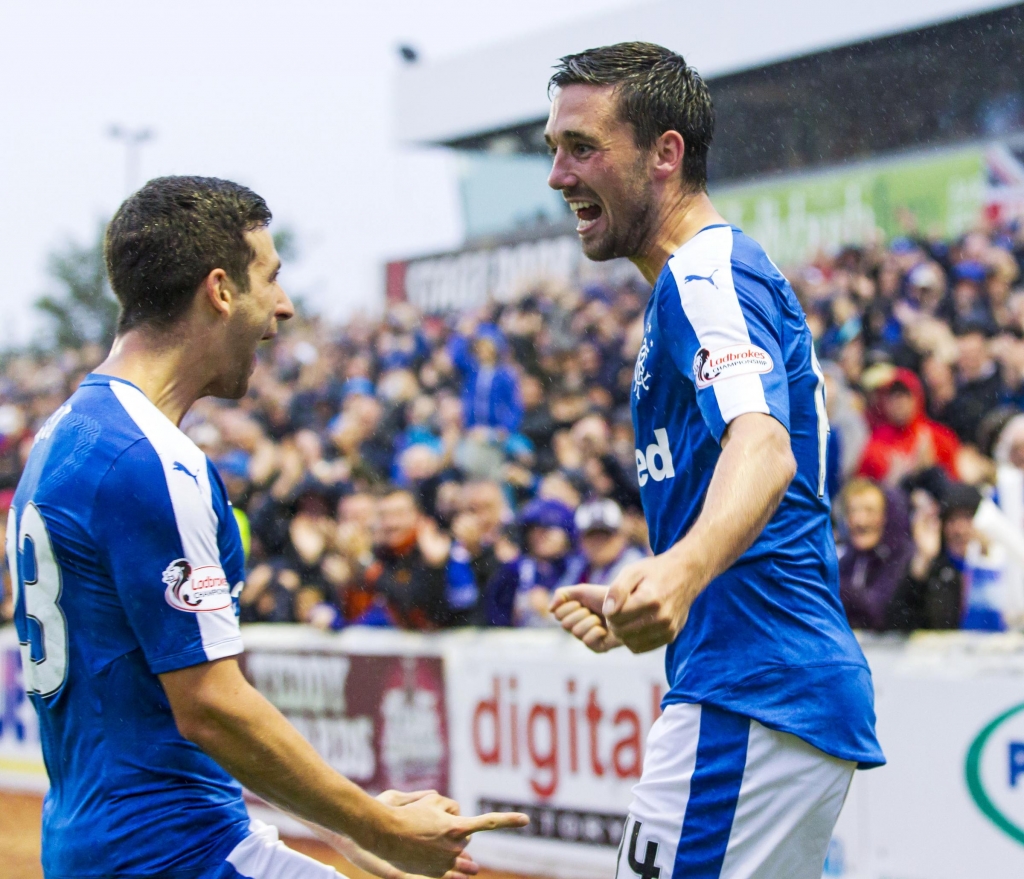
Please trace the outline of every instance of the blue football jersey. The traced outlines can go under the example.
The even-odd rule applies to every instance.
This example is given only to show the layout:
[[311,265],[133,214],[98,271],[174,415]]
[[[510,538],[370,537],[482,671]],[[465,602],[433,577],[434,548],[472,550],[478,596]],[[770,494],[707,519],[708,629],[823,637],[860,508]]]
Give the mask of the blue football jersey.
[[163,876],[184,879],[206,875],[248,834],[248,818],[237,782],[178,731],[158,674],[241,653],[236,601],[244,576],[243,549],[223,484],[203,453],[131,383],[94,373],[38,432],[8,518],[7,556],[15,591],[15,623],[21,643],[24,680],[39,718],[43,753],[51,784],[43,808],[42,861],[46,877]]
[[788,430],[798,470],[776,513],[752,546],[695,600],[683,630],[667,650],[668,702],[708,703],[752,718],[769,727],[794,734],[829,754],[868,766],[885,763],[875,733],[871,674],[839,601],[838,570],[826,487],[828,432],[823,383],[805,316],[788,282],[756,243],[737,229],[717,224],[704,229],[671,255],[657,282],[645,314],[645,334],[633,374],[632,404],[639,483],[653,551],[660,554],[682,539],[698,516],[721,450],[720,442],[728,424],[743,413],[771,414]]

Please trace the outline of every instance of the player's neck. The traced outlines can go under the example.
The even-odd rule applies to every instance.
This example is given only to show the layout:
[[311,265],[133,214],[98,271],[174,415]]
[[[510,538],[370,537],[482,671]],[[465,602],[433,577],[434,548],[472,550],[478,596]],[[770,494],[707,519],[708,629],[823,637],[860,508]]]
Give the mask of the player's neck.
[[707,226],[726,222],[713,206],[706,192],[692,193],[680,193],[665,201],[661,208],[660,217],[650,243],[645,246],[639,255],[631,258],[649,284],[654,284],[672,254]]
[[93,371],[126,380],[137,386],[154,405],[176,426],[191,406],[201,395],[207,379],[197,372],[194,350],[190,353],[186,346],[161,344],[161,340],[142,330],[131,330],[116,338],[108,357]]

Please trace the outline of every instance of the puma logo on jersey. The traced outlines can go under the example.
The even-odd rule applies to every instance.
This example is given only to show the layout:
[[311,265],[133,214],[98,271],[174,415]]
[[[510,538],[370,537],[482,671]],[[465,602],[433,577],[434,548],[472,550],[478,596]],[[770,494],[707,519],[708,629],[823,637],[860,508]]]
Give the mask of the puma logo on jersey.
[[635,449],[639,487],[645,486],[650,478],[658,482],[675,477],[674,463],[668,440],[666,429],[661,428],[654,431],[654,435],[657,442],[649,445],[643,453],[640,449]]
[[199,487],[198,478],[198,473],[192,473],[182,462],[174,461],[172,470],[184,473],[192,479],[196,484],[197,488]]
[[684,279],[684,283],[690,283],[698,281],[704,281],[709,283],[717,289],[717,285],[713,279],[718,270],[716,269],[708,276],[703,276],[696,274],[687,275]]

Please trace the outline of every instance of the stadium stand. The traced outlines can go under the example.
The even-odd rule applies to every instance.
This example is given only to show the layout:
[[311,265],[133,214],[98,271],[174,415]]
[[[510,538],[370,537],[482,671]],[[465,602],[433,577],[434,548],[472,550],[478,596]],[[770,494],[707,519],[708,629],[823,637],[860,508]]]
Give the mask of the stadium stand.
[[[468,313],[422,314],[407,303],[391,304],[384,319],[332,326],[316,319],[296,320],[264,351],[247,397],[236,405],[205,399],[187,417],[182,427],[215,462],[229,489],[249,552],[249,575],[241,600],[243,621],[299,621],[330,630],[358,623],[426,631],[461,625],[546,625],[548,592],[557,585],[615,572],[617,561],[648,550],[636,481],[629,403],[648,290],[594,285],[579,289],[535,288],[516,301]],[[908,236],[885,245],[851,248],[786,271],[804,305],[826,376],[832,430],[829,481],[841,558],[842,595],[854,624],[874,630],[1014,626],[1024,620],[1024,607],[993,597],[992,583],[1017,584],[998,595],[1021,592],[1022,567],[974,527],[980,497],[991,496],[1014,528],[1024,528],[1024,291],[1024,226],[994,222],[953,242]],[[103,355],[97,348],[9,358],[0,383],[0,501],[8,505],[34,432]],[[10,588],[0,621],[10,620]]]

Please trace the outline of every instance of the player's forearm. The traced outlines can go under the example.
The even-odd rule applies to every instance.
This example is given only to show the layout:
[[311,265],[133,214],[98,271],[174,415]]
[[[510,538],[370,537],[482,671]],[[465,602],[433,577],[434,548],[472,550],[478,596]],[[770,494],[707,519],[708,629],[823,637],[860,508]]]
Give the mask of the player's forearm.
[[346,836],[330,831],[311,821],[302,820],[303,824],[319,839],[341,854],[351,863],[360,869],[382,879],[405,879],[406,874],[385,860],[360,847],[352,840]]
[[[313,822],[302,821],[316,837],[339,853],[350,863],[360,870],[380,879],[426,879],[424,877],[409,873],[397,867],[388,861],[366,850],[347,837],[327,830]],[[458,860],[454,869],[445,875],[444,879],[468,879],[479,871],[474,862],[469,856],[462,855]]]
[[274,707],[243,679],[233,687],[229,698],[220,697],[205,705],[201,693],[196,694],[197,706],[182,732],[253,793],[299,817],[350,837],[366,849],[379,850],[381,837],[390,831],[390,810],[331,768]]
[[774,514],[796,472],[796,464],[792,453],[788,431],[770,415],[750,414],[736,419],[730,426],[727,439],[711,480],[701,514],[687,535],[671,550],[691,572],[695,572],[700,590],[726,570],[752,545]]

